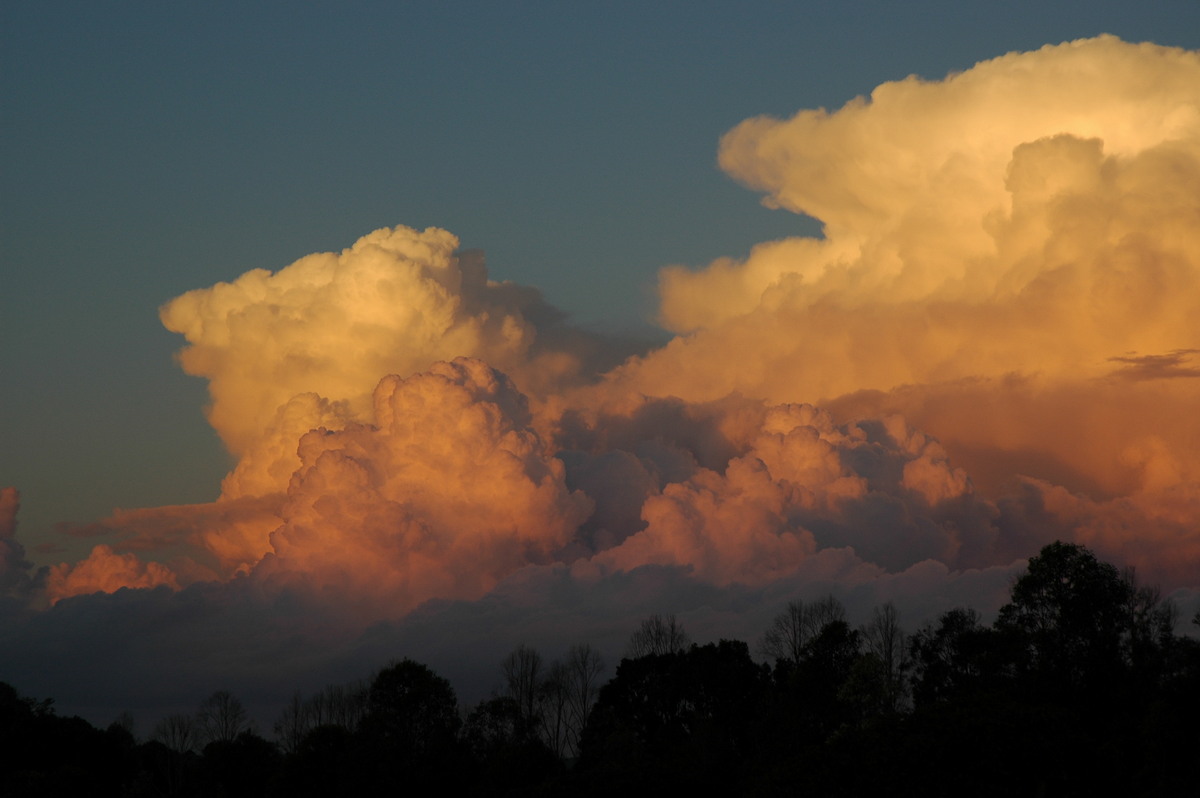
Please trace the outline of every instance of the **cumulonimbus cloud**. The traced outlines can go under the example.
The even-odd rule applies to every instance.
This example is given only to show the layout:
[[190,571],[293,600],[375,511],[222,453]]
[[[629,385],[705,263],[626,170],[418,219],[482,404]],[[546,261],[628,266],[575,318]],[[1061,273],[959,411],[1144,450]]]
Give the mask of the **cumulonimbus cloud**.
[[[138,586],[230,577],[360,599],[379,613],[402,613],[431,598],[475,599],[527,568],[554,568],[590,584],[647,567],[682,569],[707,586],[768,585],[801,573],[837,550],[862,573],[918,573],[924,561],[953,569],[1005,567],[1053,537],[1074,538],[1180,585],[1200,568],[1200,533],[1185,523],[1200,510],[1200,383],[1193,364],[1200,333],[1200,54],[1103,37],[999,57],[941,81],[899,80],[835,111],[803,111],[789,120],[749,119],[722,138],[719,162],[736,179],[767,193],[767,203],[817,217],[825,237],[778,240],[696,271],[671,266],[660,275],[661,321],[679,337],[602,375],[559,316],[530,289],[494,282],[449,232],[398,227],[369,234],[344,252],[312,255],[273,274],[260,270],[167,303],[162,322],[187,338],[183,369],[210,381],[210,421],[238,459],[215,504],[124,512],[105,522],[124,533],[126,549],[98,548],[87,562],[54,571],[56,598],[91,584],[103,565]],[[193,547],[191,565],[164,572],[127,559],[136,540]]]

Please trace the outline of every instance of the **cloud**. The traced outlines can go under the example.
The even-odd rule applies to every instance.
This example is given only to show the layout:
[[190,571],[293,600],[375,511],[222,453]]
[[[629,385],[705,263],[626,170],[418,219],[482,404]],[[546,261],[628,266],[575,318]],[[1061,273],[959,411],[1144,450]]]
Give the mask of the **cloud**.
[[179,361],[187,373],[207,378],[212,399],[208,419],[235,456],[252,455],[233,481],[240,493],[262,492],[267,485],[283,488],[294,466],[294,451],[279,451],[278,438],[325,423],[369,420],[372,390],[383,375],[407,376],[436,362],[462,356],[479,357],[515,376],[527,390],[547,390],[578,377],[585,368],[614,357],[607,342],[566,326],[562,314],[545,303],[536,289],[490,281],[480,253],[458,251],[458,238],[436,227],[421,231],[399,226],[374,231],[340,253],[314,253],[274,273],[258,268],[230,282],[191,291],[165,304],[160,313],[164,326],[188,339]]
[[480,597],[503,576],[526,564],[551,561],[593,509],[586,495],[566,487],[564,463],[546,454],[544,444],[533,429],[526,399],[506,376],[478,360],[460,358],[406,379],[385,376],[374,392],[373,425],[354,424],[340,430],[316,429],[302,436],[299,446],[300,467],[292,478],[280,525],[271,535],[272,554],[258,569],[274,578],[302,576],[308,583],[336,589],[349,595],[374,594],[395,614],[433,597]]
[[[677,338],[616,365],[620,347],[573,329],[534,289],[488,280],[482,261],[444,230],[378,229],[340,253],[315,253],[273,273],[262,270],[175,299],[161,309],[163,324],[186,337],[182,368],[210,382],[209,420],[237,459],[214,503],[119,510],[76,534],[107,537],[82,563],[56,565],[44,580],[50,611],[6,622],[8,640],[40,639],[79,630],[87,617],[138,618],[150,626],[179,615],[197,635],[227,635],[222,650],[247,652],[233,671],[269,693],[260,656],[289,657],[329,672],[419,649],[449,671],[490,663],[521,639],[567,644],[591,636],[613,649],[645,613],[678,610],[695,635],[752,638],[789,598],[833,592],[864,617],[874,603],[895,598],[916,623],[960,603],[994,611],[1023,561],[1052,539],[1076,540],[1193,600],[1199,571],[1200,386],[1190,362],[1200,343],[1200,54],[1103,37],[999,57],[942,80],[891,82],[833,112],[808,109],[787,120],[748,119],[721,139],[720,165],[735,178],[766,193],[766,203],[820,218],[825,237],[776,240],[694,271],[670,266],[660,274],[661,319]],[[14,540],[16,491],[0,492],[0,576],[30,587],[23,550]],[[158,632],[164,645],[198,648],[174,632]],[[123,638],[129,653],[146,653],[131,632]]]
[[1125,364],[1114,372],[1113,377],[1134,380],[1144,380],[1200,377],[1200,368],[1184,365],[1193,360],[1191,356],[1200,353],[1198,349],[1184,349],[1160,355],[1128,356],[1120,356],[1109,358],[1110,362]]
[[122,588],[151,588],[163,585],[178,589],[180,583],[170,569],[157,562],[142,562],[136,555],[116,553],[110,546],[102,544],[94,547],[88,558],[74,564],[62,563],[50,568],[47,580],[47,596],[52,604],[69,597],[99,592],[114,592]]
[[[1194,408],[1200,393],[1186,360],[1200,341],[1200,317],[1195,313],[1200,260],[1200,53],[1103,37],[1002,56],[940,81],[905,80],[889,83],[833,112],[809,109],[787,120],[756,117],[723,137],[719,162],[736,179],[767,192],[767,204],[813,215],[824,223],[824,239],[798,238],[761,244],[743,260],[721,259],[698,271],[669,267],[660,274],[661,317],[679,336],[667,346],[616,369],[602,390],[706,401],[734,392],[772,402],[809,401],[836,409],[840,420],[897,412],[944,444],[952,459],[972,473],[982,467],[988,492],[1017,474],[1069,479],[1072,488],[1112,495],[1200,478]],[[1148,391],[1118,384],[1155,378]]]
[[0,598],[14,596],[23,596],[29,589],[32,563],[25,559],[25,548],[16,538],[17,516],[20,506],[20,492],[14,487],[2,487],[0,491]]
[[[669,482],[645,498],[640,515],[644,526],[610,549],[598,553],[587,566],[604,572],[633,569],[645,564],[674,565],[691,568],[698,577],[716,584],[760,584],[790,574],[820,548],[851,546],[868,561],[899,570],[928,557],[959,566],[986,561],[992,547],[994,507],[976,499],[966,473],[951,466],[940,446],[896,417],[877,422],[836,425],[829,414],[807,405],[766,406],[746,400],[724,403],[724,411],[737,421],[726,425],[745,429],[749,417],[757,415],[758,427],[747,439],[729,444],[737,447],[729,460],[706,467],[697,465],[685,476]],[[604,496],[593,494],[599,508],[607,505]]]

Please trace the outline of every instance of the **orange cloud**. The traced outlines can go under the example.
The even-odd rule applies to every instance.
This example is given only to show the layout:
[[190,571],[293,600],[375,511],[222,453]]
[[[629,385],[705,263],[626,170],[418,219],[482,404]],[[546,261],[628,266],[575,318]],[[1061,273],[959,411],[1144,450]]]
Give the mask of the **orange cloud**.
[[315,429],[302,437],[299,449],[301,466],[293,477],[282,513],[284,523],[270,535],[274,554],[262,566],[263,574],[300,575],[311,584],[335,586],[351,594],[365,593],[385,598],[396,612],[431,597],[479,597],[503,576],[530,563],[550,562],[592,510],[588,497],[566,488],[564,463],[546,454],[544,443],[532,429],[526,400],[507,377],[478,360],[460,358],[409,378],[385,377],[374,392],[374,425],[350,425],[340,430]]
[[46,588],[46,592],[51,604],[70,597],[97,592],[114,592],[122,588],[151,588],[165,585],[175,589],[180,587],[178,580],[168,567],[156,562],[143,562],[136,555],[115,553],[109,545],[97,545],[86,559],[74,564],[63,563],[50,568]]
[[102,526],[121,531],[123,551],[192,547],[192,564],[172,570],[99,546],[84,563],[54,569],[50,594],[246,574],[253,584],[282,584],[360,600],[374,614],[401,614],[430,598],[477,598],[526,569],[550,565],[593,579],[655,566],[683,569],[705,584],[764,586],[845,559],[859,574],[1005,566],[1051,536],[1081,540],[1134,563],[1175,562],[1157,573],[1182,581],[1200,565],[1200,546],[1185,526],[1200,484],[1200,384],[1193,361],[1200,341],[1200,54],[1103,37],[999,57],[942,80],[889,82],[838,110],[747,120],[721,139],[720,164],[735,178],[767,193],[767,204],[819,217],[825,237],[773,241],[695,271],[669,266],[660,275],[661,319],[677,338],[596,378],[596,341],[568,328],[534,290],[488,280],[483,264],[445,230],[379,229],[340,253],[314,254],[274,273],[261,270],[177,298],[161,309],[163,324],[186,337],[183,369],[210,381],[210,421],[238,459],[214,504],[118,512]]
[[[163,306],[160,314],[164,326],[188,339],[179,359],[186,373],[207,378],[212,401],[208,419],[234,454],[255,453],[257,463],[244,469],[261,493],[263,483],[280,486],[279,469],[291,474],[294,452],[277,452],[277,445],[262,440],[272,432],[317,427],[335,415],[340,422],[369,420],[373,387],[384,374],[408,375],[457,356],[478,357],[515,374],[532,387],[550,388],[558,380],[575,378],[591,342],[581,333],[562,330],[560,314],[543,302],[537,290],[489,280],[480,254],[458,252],[458,238],[436,227],[421,231],[399,226],[374,231],[340,253],[314,253],[274,273],[258,268],[230,282],[188,292]],[[550,331],[564,334],[538,337],[533,318]],[[301,394],[320,397],[288,407]]]
[[661,350],[633,360],[611,374],[603,394],[640,393],[702,402],[734,392],[771,401],[815,401],[834,408],[842,419],[899,413],[943,443],[952,458],[992,490],[1018,472],[1066,481],[1073,489],[1115,494],[1200,479],[1195,413],[1200,391],[1192,360],[1200,337],[1200,54],[1172,48],[1128,44],[1108,36],[998,57],[940,81],[910,79],[888,84],[834,112],[804,110],[789,120],[758,118],[740,124],[722,140],[720,162],[735,178],[767,192],[767,204],[813,215],[825,223],[823,239],[790,239],[760,245],[743,261],[724,259],[696,272],[672,266],[661,274],[662,320],[681,335]]

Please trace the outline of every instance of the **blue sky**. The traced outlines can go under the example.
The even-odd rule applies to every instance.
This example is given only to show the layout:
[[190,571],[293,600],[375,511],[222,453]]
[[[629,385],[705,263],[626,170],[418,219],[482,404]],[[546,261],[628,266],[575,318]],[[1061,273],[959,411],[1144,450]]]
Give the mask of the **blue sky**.
[[[701,266],[720,256],[743,256],[754,243],[818,229],[810,220],[767,208],[714,165],[718,137],[741,120],[759,114],[787,116],[802,108],[837,107],[881,83],[914,73],[934,79],[1003,53],[1110,31],[1127,40],[1200,47],[1200,4],[1193,2],[915,3],[105,3],[5,3],[0,45],[2,285],[0,292],[0,483],[22,490],[21,536],[38,564],[73,558],[73,543],[52,531],[58,522],[85,523],[120,508],[214,499],[229,461],[202,416],[206,387],[171,362],[183,341],[160,326],[156,309],[174,296],[259,267],[275,270],[310,252],[342,249],[374,228],[397,224],[444,227],[487,254],[491,277],[538,287],[578,323],[608,331],[641,328],[653,314],[655,272],[669,263]],[[39,543],[69,548],[37,551]]]

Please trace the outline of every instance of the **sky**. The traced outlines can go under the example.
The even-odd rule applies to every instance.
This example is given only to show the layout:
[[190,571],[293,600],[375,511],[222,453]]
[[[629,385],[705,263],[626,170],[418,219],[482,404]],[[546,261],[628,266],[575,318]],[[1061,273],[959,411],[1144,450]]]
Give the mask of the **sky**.
[[652,612],[677,612],[696,639],[755,639],[787,599],[833,592],[862,620],[876,602],[895,600],[910,627],[960,603],[994,612],[1026,559],[1055,537],[1082,543],[1162,588],[1192,614],[1200,603],[1200,320],[1200,8],[1194,2],[1010,4],[990,9],[954,3],[573,3],[109,4],[7,3],[0,28],[0,271],[0,678],[102,724],[126,708],[148,719],[230,688],[265,718],[294,690],[361,675],[397,656],[426,660],[475,701],[492,686],[501,656],[522,641],[556,655],[573,642],[593,642],[614,662],[636,621]]

